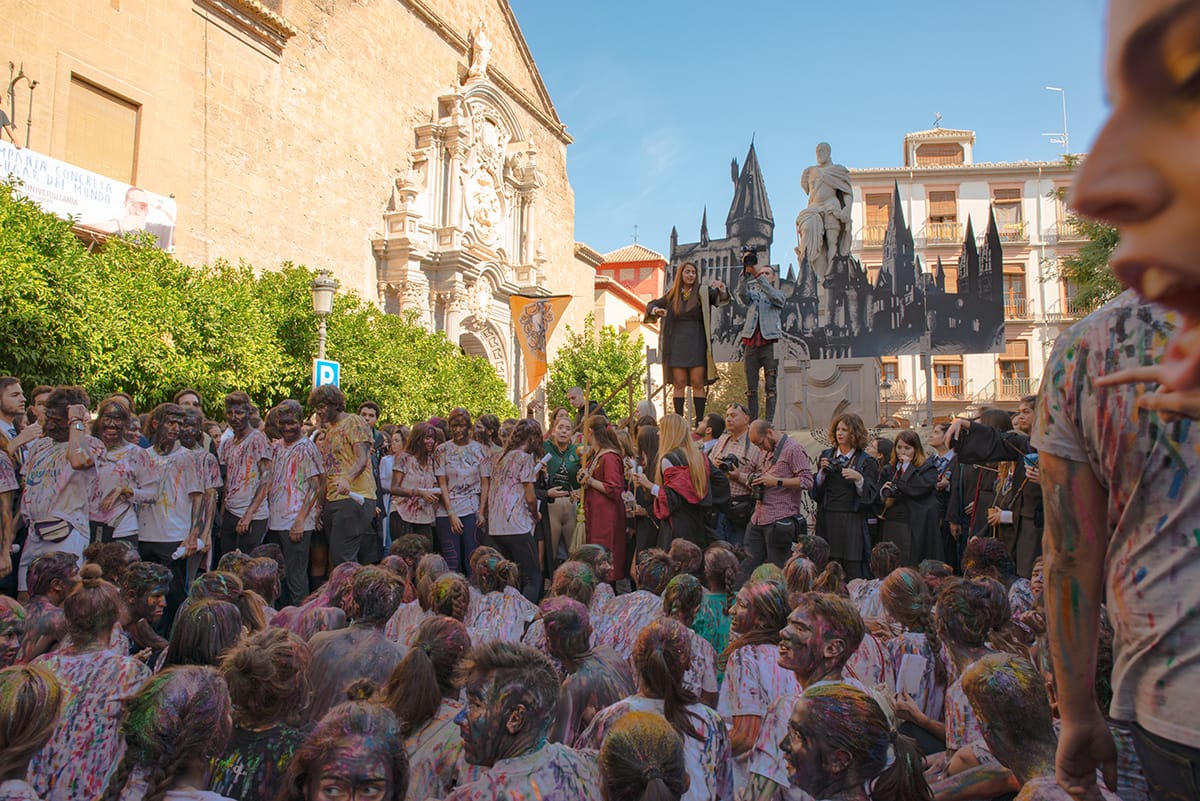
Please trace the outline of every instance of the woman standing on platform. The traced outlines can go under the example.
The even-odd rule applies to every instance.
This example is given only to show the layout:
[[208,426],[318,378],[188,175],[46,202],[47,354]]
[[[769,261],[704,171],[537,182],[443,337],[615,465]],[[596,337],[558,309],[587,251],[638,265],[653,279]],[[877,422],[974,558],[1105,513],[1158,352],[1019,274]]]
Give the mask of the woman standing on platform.
[[938,507],[934,490],[937,484],[938,470],[935,460],[926,459],[919,435],[910,430],[904,430],[897,436],[891,464],[884,469],[880,493],[885,510],[879,514],[879,540],[895,543],[900,550],[902,566],[913,567],[926,558],[942,560],[943,551],[938,533]]
[[858,414],[847,413],[835,416],[829,434],[834,446],[821,452],[811,496],[817,503],[817,533],[830,544],[830,557],[841,563],[849,579],[862,578],[868,532],[867,520],[876,494],[878,461],[865,453],[870,439],[862,419]]
[[697,265],[686,261],[678,270],[671,288],[663,297],[652,301],[647,305],[646,322],[661,320],[660,350],[672,384],[675,414],[683,415],[686,401],[686,388],[691,385],[695,418],[697,423],[704,418],[708,385],[716,381],[717,373],[711,350],[712,332],[710,307],[729,303],[729,293],[723,281],[715,280],[706,285],[700,283]]
[[619,446],[605,416],[593,415],[585,419],[583,430],[588,460],[578,475],[583,497],[587,543],[603,545],[612,553],[613,581],[625,578],[626,566],[626,513],[622,494],[624,490],[624,465]]

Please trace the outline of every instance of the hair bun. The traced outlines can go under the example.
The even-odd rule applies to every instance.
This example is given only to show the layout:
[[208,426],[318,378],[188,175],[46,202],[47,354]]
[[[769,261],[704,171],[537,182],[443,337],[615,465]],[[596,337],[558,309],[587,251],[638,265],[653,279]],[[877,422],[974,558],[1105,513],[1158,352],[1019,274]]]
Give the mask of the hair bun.
[[86,582],[95,582],[103,579],[103,570],[99,564],[89,562],[84,564],[79,573],[80,579]]
[[374,682],[364,678],[365,679],[359,679],[349,684],[346,689],[346,698],[350,701],[368,701],[375,695],[377,688]]

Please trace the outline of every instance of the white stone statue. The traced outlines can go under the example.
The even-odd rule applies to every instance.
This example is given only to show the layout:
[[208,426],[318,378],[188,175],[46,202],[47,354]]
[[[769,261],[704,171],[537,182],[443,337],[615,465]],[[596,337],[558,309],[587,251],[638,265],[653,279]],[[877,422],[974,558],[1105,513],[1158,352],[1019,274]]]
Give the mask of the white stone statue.
[[469,80],[480,80],[485,77],[492,47],[492,43],[487,35],[487,23],[481,18],[473,37],[472,57],[467,78]]
[[796,221],[799,250],[807,259],[819,278],[823,280],[828,276],[835,257],[850,255],[851,235],[851,210],[852,190],[849,170],[844,166],[832,163],[830,144],[821,143],[816,146],[817,164],[804,169],[800,182],[808,197],[808,206],[799,213]]

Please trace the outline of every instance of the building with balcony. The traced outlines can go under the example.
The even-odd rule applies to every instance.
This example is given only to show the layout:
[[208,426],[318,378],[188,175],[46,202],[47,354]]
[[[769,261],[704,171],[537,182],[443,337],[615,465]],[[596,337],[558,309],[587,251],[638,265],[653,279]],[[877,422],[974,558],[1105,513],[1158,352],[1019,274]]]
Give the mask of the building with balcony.
[[1036,393],[1052,344],[1060,332],[1092,310],[1072,301],[1072,289],[1055,276],[1055,264],[1060,258],[1077,252],[1084,239],[1067,215],[1063,200],[1075,167],[1064,160],[977,164],[972,157],[976,138],[973,131],[936,128],[904,136],[904,164],[895,167],[852,169],[854,250],[873,283],[885,260],[885,238],[896,196],[913,234],[915,253],[935,284],[943,281],[946,293],[960,291],[958,283],[966,273],[953,267],[960,258],[969,221],[975,233],[983,233],[992,213],[1003,254],[1000,285],[1005,321],[1004,345],[999,353],[948,355],[903,355],[880,360],[890,412],[916,423],[925,423],[928,397],[932,394],[935,419],[973,407],[995,405],[1013,409],[1021,396]]

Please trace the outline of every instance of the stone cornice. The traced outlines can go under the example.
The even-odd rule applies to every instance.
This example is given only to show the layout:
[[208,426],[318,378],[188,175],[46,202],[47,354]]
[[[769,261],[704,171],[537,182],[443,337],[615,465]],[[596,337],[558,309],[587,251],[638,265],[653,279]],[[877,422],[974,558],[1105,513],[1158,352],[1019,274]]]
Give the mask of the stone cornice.
[[287,42],[298,33],[298,29],[283,17],[265,6],[260,0],[192,0],[197,12],[220,25],[277,61]]

